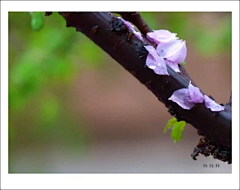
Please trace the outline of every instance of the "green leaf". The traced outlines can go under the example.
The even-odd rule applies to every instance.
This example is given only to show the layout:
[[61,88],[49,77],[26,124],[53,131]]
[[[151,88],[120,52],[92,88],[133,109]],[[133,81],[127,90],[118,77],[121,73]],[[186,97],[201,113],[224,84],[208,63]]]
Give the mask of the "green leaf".
[[177,119],[175,117],[169,120],[167,125],[164,129],[163,133],[164,133],[176,123],[177,123]]
[[43,25],[43,17],[41,12],[34,12],[30,13],[31,15],[31,26],[34,31],[38,31],[42,29]]
[[182,62],[179,64],[183,65],[186,65],[186,62]]
[[186,124],[186,122],[184,121],[179,121],[181,122],[177,122],[172,129],[171,136],[175,143],[179,142],[182,138],[182,131],[183,131]]

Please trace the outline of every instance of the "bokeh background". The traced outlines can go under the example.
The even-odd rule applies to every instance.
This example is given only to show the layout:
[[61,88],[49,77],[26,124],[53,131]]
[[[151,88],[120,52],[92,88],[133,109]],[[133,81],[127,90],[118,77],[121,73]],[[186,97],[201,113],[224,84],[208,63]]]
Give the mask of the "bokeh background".
[[[185,127],[182,140],[178,143],[173,142],[169,131],[163,135],[163,130],[171,116],[164,105],[159,102],[157,98],[116,62],[91,41],[73,28],[67,28],[64,19],[56,13],[48,17],[44,17],[44,26],[39,32],[33,31],[31,27],[31,18],[29,12],[9,12],[9,173],[231,173],[231,165],[200,155],[197,161],[192,160],[191,154],[199,139],[196,129],[189,125]],[[152,29],[166,29],[177,34],[180,39],[186,40],[188,51],[185,68],[196,83],[206,94],[211,95],[220,103],[228,102],[231,89],[231,13],[223,12],[217,13],[202,12],[197,13],[169,12],[155,13],[145,12],[141,14]],[[208,169],[202,166],[207,163]],[[210,168],[210,164],[214,164],[214,168]]]

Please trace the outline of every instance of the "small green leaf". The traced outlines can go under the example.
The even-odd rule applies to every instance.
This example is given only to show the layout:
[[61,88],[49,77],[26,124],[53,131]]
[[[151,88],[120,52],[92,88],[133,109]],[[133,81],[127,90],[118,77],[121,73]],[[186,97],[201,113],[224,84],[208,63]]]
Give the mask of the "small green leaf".
[[30,13],[31,15],[31,26],[34,31],[38,31],[41,30],[42,26],[43,28],[43,17],[41,12],[34,12]]
[[186,62],[182,62],[179,64],[183,65],[186,65]]
[[171,136],[175,143],[179,142],[182,138],[182,131],[183,131],[186,124],[186,123],[185,121],[181,121],[179,122],[178,122],[174,125],[172,129]]
[[175,118],[173,118],[169,120],[167,125],[164,129],[163,133],[164,133],[176,123],[177,123],[177,119]]

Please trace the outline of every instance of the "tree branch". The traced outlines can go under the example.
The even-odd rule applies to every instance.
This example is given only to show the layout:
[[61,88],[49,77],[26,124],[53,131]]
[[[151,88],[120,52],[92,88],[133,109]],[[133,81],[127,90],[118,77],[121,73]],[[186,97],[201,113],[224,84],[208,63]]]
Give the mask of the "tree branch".
[[[77,31],[81,32],[89,38],[120,64],[138,80],[143,84],[168,108],[170,113],[175,116],[179,120],[183,120],[189,123],[208,139],[210,140],[210,144],[220,148],[222,150],[231,152],[231,113],[229,110],[225,110],[218,113],[214,112],[206,108],[204,104],[202,103],[190,110],[183,109],[173,102],[168,100],[174,91],[183,88],[187,88],[189,83],[190,78],[186,72],[179,73],[182,75],[177,74],[175,71],[168,67],[169,76],[160,76],[154,73],[152,70],[145,66],[146,57],[148,53],[143,46],[146,44],[134,37],[129,41],[129,34],[128,30],[120,19],[117,19],[112,13],[101,13],[74,12],[70,13],[58,13],[63,16],[66,21],[68,27],[75,27]],[[231,155],[227,160],[221,159],[224,161],[229,161]],[[181,70],[185,70],[182,66]]]

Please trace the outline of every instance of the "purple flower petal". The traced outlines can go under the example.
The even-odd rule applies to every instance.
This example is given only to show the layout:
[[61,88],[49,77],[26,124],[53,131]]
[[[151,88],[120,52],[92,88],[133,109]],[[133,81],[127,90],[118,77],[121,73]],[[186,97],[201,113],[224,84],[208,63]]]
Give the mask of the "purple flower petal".
[[189,90],[186,88],[182,88],[184,89],[180,89],[175,91],[174,92],[170,98],[167,99],[170,100],[176,103],[181,107],[184,109],[190,110],[195,104],[191,101],[191,99],[189,95]]
[[127,26],[132,32],[134,30],[134,26],[129,22],[125,20],[121,17],[116,17],[119,19],[123,22],[125,26]]
[[165,62],[168,66],[172,68],[175,72],[180,72],[178,64],[172,62],[166,59]]
[[166,43],[159,43],[157,47],[157,51],[160,56],[164,58],[166,58],[171,61],[175,63],[180,63],[184,61],[186,57],[187,52],[186,43],[185,41],[179,40],[174,40],[169,43],[165,44]]
[[162,61],[162,58],[160,58],[156,51],[156,49],[152,46],[144,46],[145,48],[149,53],[150,54],[151,54],[156,61],[160,60],[161,59]]
[[143,42],[144,42],[143,38],[140,32],[135,31],[133,32],[136,37]]
[[169,75],[168,73],[166,64],[163,58],[159,57],[159,56],[156,51],[156,49],[152,46],[144,46],[145,48],[149,53],[146,60],[146,65],[156,73],[156,74],[161,75]]
[[[154,69],[153,70],[156,74],[161,75],[169,75],[168,70],[167,72],[167,67],[165,63],[164,64],[162,63],[160,64]],[[163,61],[164,63],[164,60]]]
[[155,30],[157,31],[149,32],[148,32],[146,36],[148,40],[149,40],[157,44],[160,43],[166,43],[179,38],[176,37],[177,34],[169,32],[168,30]]
[[200,92],[199,88],[192,85],[190,81],[188,88],[189,92],[189,95],[192,102],[197,103],[202,103],[204,100],[203,94]]
[[224,110],[224,107],[220,105],[213,100],[208,97],[209,96],[204,95],[205,102],[205,106],[210,109],[212,110],[210,111],[220,111]]
[[167,57],[167,59],[172,61],[176,63],[180,63],[184,61],[186,59],[187,51],[186,43],[184,40],[181,44],[180,46],[179,44],[179,48],[178,50],[174,55]]
[[157,46],[157,51],[160,56],[165,58],[169,57],[173,55],[177,52],[179,51],[181,44],[181,40],[172,40],[171,42],[167,43],[159,43]]
[[139,40],[144,41],[142,36],[140,32],[135,31],[134,27],[130,22],[126,21],[122,18],[120,17],[116,17],[118,18],[122,21],[127,28],[133,33],[134,33],[134,34]]
[[146,59],[146,63],[147,67],[153,70],[154,69],[157,67],[157,62],[155,58],[154,60],[154,57],[149,53]]

